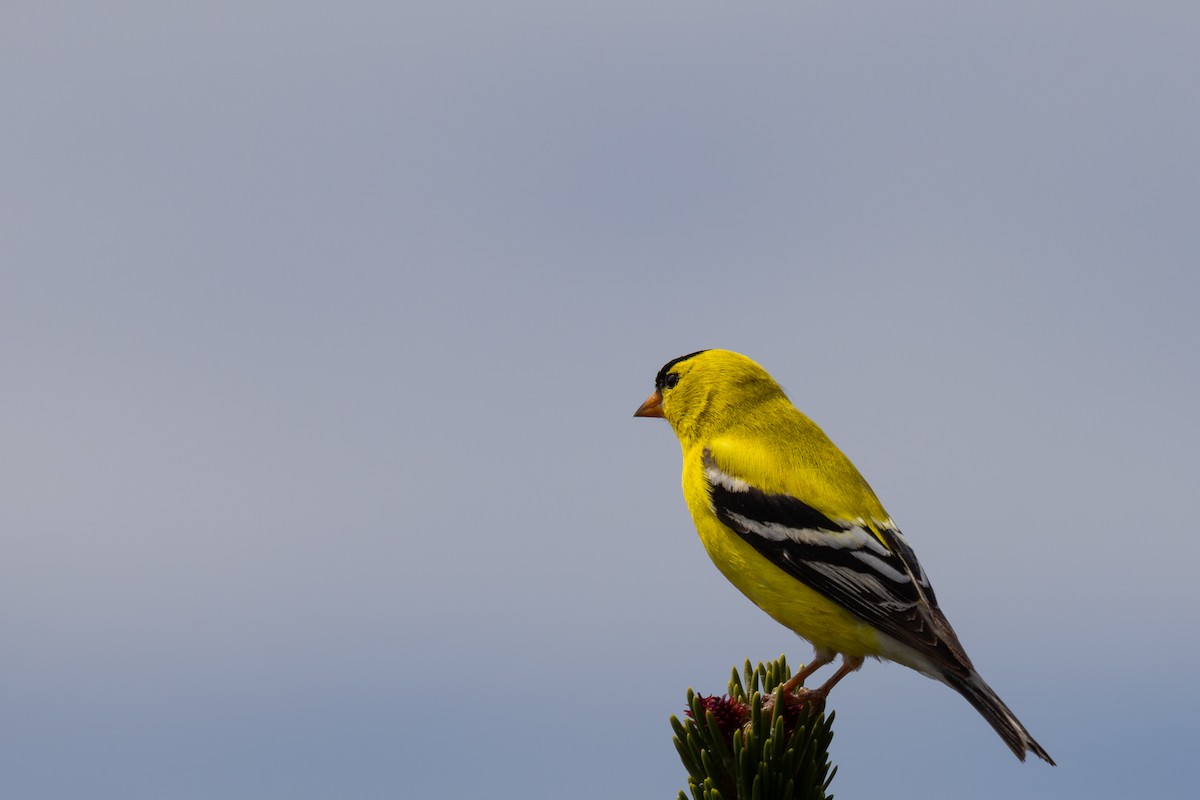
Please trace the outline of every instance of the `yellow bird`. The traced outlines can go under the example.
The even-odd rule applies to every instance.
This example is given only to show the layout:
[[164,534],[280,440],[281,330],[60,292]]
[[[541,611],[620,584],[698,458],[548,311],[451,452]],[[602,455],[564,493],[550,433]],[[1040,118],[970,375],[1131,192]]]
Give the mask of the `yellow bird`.
[[963,695],[987,720],[1021,761],[1029,751],[1051,764],[1055,763],[976,671],[939,606],[931,586],[911,547],[853,464],[810,419],[793,406],[778,383],[755,361],[728,350],[704,350],[671,360],[657,374],[654,391],[634,416],[666,418],[676,433],[683,451],[682,491],[703,544],[719,570],[758,607],[814,645],[815,658],[785,684],[785,691],[796,691],[809,676],[841,654],[843,663],[820,688],[800,691],[823,698],[840,679],[861,667],[866,656],[894,661],[943,682]]

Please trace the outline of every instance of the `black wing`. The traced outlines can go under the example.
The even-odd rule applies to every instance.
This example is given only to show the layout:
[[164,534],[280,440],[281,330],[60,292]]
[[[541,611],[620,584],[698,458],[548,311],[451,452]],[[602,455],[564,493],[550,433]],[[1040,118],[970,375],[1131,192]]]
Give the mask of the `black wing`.
[[834,520],[793,496],[766,493],[723,471],[705,449],[704,464],[711,505],[718,518],[774,564],[877,629],[953,671],[971,670],[971,664],[944,615],[938,609],[935,595],[913,551],[897,529],[875,522]]

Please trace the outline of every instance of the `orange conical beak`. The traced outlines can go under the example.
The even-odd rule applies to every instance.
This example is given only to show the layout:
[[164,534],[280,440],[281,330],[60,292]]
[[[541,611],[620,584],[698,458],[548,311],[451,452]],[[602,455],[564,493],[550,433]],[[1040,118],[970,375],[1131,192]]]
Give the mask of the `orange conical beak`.
[[641,404],[634,414],[635,417],[650,417],[663,418],[664,414],[662,408],[662,395],[656,390]]

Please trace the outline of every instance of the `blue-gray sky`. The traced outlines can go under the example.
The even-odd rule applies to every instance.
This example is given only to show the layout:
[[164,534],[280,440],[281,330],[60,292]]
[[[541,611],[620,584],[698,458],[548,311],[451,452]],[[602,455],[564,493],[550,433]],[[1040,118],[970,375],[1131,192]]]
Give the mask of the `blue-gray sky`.
[[42,798],[470,797],[670,797],[685,784],[666,725],[688,689],[721,691],[732,664],[810,650],[739,596],[707,561],[679,497],[679,449],[666,424],[630,418],[665,360],[706,346],[735,348],[761,361],[858,464],[913,543],[976,664],[1062,766],[1020,765],[961,697],[901,667],[872,663],[836,690],[835,793],[845,797],[1103,798],[1182,795],[1198,729],[1195,503],[1200,283],[1199,12],[1194,3],[360,3],[36,3],[8,2],[0,30],[0,441],[0,717],[0,784],[6,797]]

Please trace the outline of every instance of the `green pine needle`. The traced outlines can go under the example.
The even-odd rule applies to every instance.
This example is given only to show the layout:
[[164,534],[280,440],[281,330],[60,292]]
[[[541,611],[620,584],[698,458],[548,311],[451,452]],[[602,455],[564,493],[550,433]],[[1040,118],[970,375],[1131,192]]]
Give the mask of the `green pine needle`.
[[[702,696],[688,689],[686,720],[671,716],[675,747],[688,774],[688,787],[692,800],[833,800],[827,791],[837,769],[829,762],[828,747],[832,739],[833,712],[826,716],[821,704],[804,703],[784,696],[780,686],[792,676],[783,656],[775,661],[754,666],[747,660],[741,672],[733,668],[726,697]],[[678,800],[688,800],[688,795],[681,791]]]

